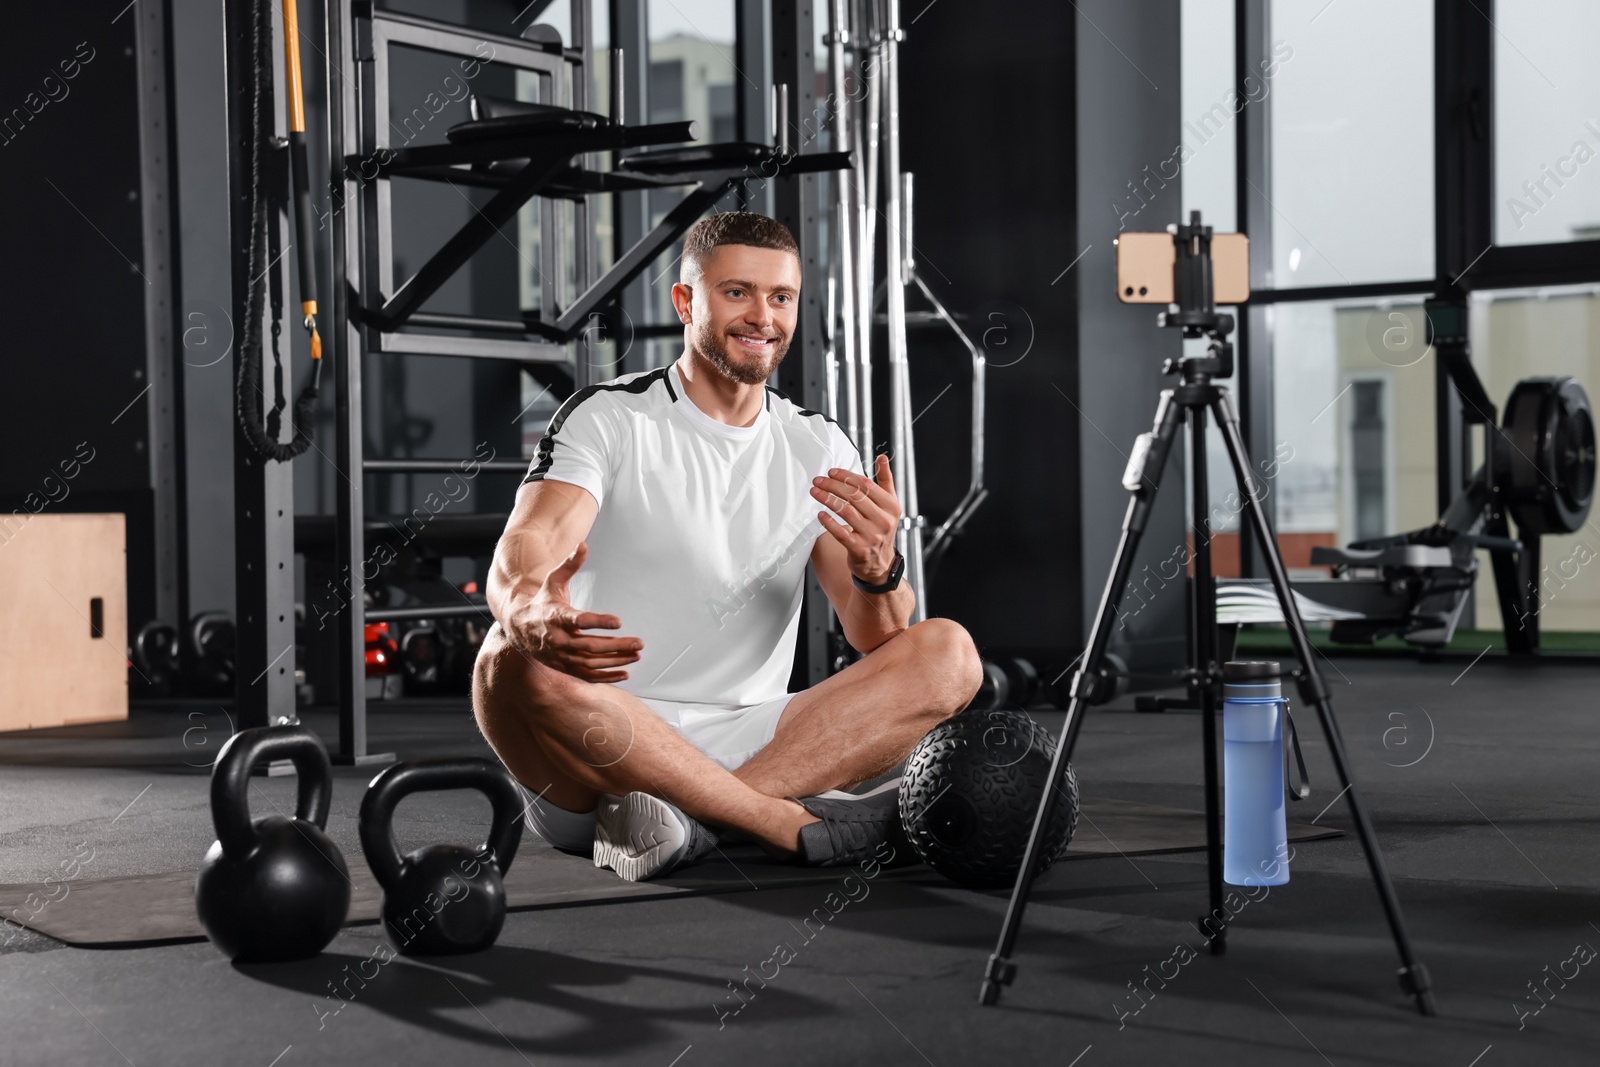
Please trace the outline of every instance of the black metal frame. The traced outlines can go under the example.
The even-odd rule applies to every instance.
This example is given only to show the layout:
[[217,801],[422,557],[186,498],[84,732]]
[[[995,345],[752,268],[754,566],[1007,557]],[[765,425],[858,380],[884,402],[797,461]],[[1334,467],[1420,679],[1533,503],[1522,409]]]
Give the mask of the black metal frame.
[[[1275,303],[1386,296],[1411,296],[1462,305],[1474,290],[1600,282],[1600,240],[1517,246],[1493,245],[1493,0],[1472,4],[1434,0],[1435,278],[1287,289],[1262,288],[1268,256],[1254,257],[1250,307],[1240,325],[1241,387],[1248,445],[1260,451],[1273,440],[1272,383],[1272,335],[1264,308]],[[1437,499],[1441,515],[1473,476],[1471,426],[1484,425],[1486,433],[1495,433],[1493,407],[1475,399],[1472,411],[1462,388],[1469,372],[1465,334],[1450,338],[1451,357],[1435,360]],[[1272,211],[1258,190],[1269,190],[1266,162],[1271,101],[1269,97],[1244,109],[1236,143],[1238,225],[1259,248],[1272,246]],[[1235,73],[1240,92],[1267,53],[1270,37],[1266,0],[1235,0]],[[1247,548],[1243,558],[1245,574],[1261,578],[1261,563]],[[1538,644],[1524,645],[1522,634],[1514,651],[1534,651]]]
[[[688,122],[629,126],[609,123],[514,139],[464,142],[392,149],[388,145],[388,48],[399,45],[485,61],[477,50],[484,41],[493,46],[493,61],[537,73],[539,102],[586,111],[594,53],[591,0],[571,0],[573,40],[558,53],[526,40],[379,9],[361,0],[331,0],[325,52],[341,73],[329,99],[329,159],[342,219],[333,228],[327,346],[335,365],[337,487],[333,566],[350,600],[337,623],[340,743],[335,762],[356,763],[388,758],[367,753],[363,622],[489,614],[482,604],[364,611],[362,554],[371,541],[364,515],[362,473],[454,471],[457,461],[366,458],[362,449],[362,364],[369,354],[422,354],[514,360],[526,364],[566,364],[569,343],[582,349],[573,363],[574,389],[588,386],[596,370],[594,320],[643,303],[639,274],[710,208],[748,178],[775,178],[778,189],[814,190],[813,173],[850,165],[846,153],[794,155],[775,149],[763,158],[668,170],[663,167],[600,171],[588,165],[593,153],[690,141],[696,133]],[[541,292],[538,313],[511,320],[422,312],[420,306],[528,202],[540,203]],[[389,181],[396,176],[496,189],[495,195],[404,284],[395,286]],[[599,275],[590,196],[611,193],[618,243],[610,269]],[[624,43],[624,61],[637,77],[622,79],[624,115],[641,113],[647,57]],[[654,227],[639,208],[650,189],[690,186],[684,198]],[[640,0],[611,0],[612,25],[632,41],[645,36]],[[809,8],[788,25],[798,49],[778,38],[773,53],[811,55]],[[571,203],[577,293],[563,293],[567,257],[559,210]],[[523,471],[524,463],[504,460],[477,463],[477,469],[498,475]],[[814,209],[791,226],[805,250]],[[535,20],[549,0],[522,13]]]
[[[293,716],[295,712],[294,513],[292,464],[264,461],[233,418],[236,624],[235,715],[239,728],[262,727],[279,716]],[[228,104],[231,258],[234,319],[243,330],[243,308],[254,272],[248,258],[251,128],[252,17],[259,0],[226,0],[226,67],[231,87]],[[290,257],[280,254],[289,245],[287,165],[272,145],[264,145],[263,194],[267,199],[266,220],[268,285],[280,300],[290,285]],[[273,137],[286,133],[274,102],[276,94],[270,75],[263,101]],[[271,359],[269,312],[259,319],[264,359]],[[287,380],[291,380],[291,346],[286,336],[281,343]],[[235,347],[242,351],[246,339],[240,335]]]

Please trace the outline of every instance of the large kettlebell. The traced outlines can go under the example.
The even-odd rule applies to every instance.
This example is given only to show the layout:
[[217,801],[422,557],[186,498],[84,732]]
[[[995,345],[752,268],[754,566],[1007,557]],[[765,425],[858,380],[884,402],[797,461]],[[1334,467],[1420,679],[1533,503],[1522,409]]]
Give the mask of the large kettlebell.
[[[364,854],[384,892],[383,919],[398,952],[408,955],[439,955],[477,952],[492,946],[503,927],[507,904],[503,880],[521,840],[523,800],[514,780],[502,766],[482,759],[460,758],[394,764],[372,780],[360,808],[360,836]],[[393,814],[400,799],[414,791],[474,788],[487,795],[492,807],[492,824],[485,844],[477,849],[447,844],[424,847],[402,856],[393,831]]]
[[[201,922],[216,947],[236,962],[263,962],[315,957],[336,936],[348,913],[352,886],[342,853],[324,831],[331,799],[331,765],[322,743],[311,731],[298,725],[247,729],[229,738],[216,759],[211,780],[211,806],[217,837],[201,863],[196,884],[196,907]],[[296,814],[292,820],[279,814],[250,819],[247,795],[252,769],[261,762],[285,758],[292,760],[298,775]]]

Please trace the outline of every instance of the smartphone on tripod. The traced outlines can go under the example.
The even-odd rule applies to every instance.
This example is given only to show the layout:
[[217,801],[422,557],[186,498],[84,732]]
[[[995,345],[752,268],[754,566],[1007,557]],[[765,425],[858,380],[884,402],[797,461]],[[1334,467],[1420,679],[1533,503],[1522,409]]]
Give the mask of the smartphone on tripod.
[[[1171,305],[1177,301],[1174,279],[1176,260],[1175,236],[1170,232],[1126,232],[1115,239],[1117,296],[1122,303]],[[1240,233],[1217,233],[1211,239],[1214,305],[1231,306],[1245,303],[1250,296],[1248,236]]]

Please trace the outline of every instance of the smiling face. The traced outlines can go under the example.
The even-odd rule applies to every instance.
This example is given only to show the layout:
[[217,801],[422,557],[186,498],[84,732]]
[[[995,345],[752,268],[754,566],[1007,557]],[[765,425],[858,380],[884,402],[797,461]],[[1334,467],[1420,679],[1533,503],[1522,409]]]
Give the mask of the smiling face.
[[763,385],[785,357],[794,334],[801,278],[798,258],[788,251],[728,243],[715,248],[702,258],[699,277],[678,283],[673,289],[674,303],[686,324],[686,344],[700,353],[726,378],[748,385]]

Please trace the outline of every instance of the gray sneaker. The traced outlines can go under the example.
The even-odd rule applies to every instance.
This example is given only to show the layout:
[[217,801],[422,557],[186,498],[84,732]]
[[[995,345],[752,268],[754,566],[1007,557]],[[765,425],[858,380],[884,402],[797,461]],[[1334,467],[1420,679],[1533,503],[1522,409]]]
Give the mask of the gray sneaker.
[[633,792],[621,797],[604,795],[598,808],[593,856],[595,867],[611,869],[625,880],[637,882],[665,875],[680,867],[699,861],[716,848],[719,839],[715,833],[665,800],[643,792]]
[[896,859],[904,860],[910,847],[901,829],[898,811],[898,777],[862,794],[851,794],[836,790],[808,798],[790,798],[820,820],[802,827],[799,836],[800,850],[796,860],[803,865],[822,867],[845,866],[872,859],[891,866]]

